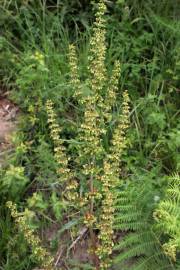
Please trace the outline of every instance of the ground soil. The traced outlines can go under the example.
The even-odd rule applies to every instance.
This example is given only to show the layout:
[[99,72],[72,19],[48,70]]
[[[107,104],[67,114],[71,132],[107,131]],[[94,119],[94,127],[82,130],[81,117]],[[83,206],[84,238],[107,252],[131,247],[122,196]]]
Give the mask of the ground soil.
[[12,141],[11,139],[13,134],[16,130],[17,126],[17,119],[19,112],[19,111],[18,107],[5,97],[4,96],[0,96],[0,166],[2,166],[4,160],[6,155],[11,151],[12,147]]

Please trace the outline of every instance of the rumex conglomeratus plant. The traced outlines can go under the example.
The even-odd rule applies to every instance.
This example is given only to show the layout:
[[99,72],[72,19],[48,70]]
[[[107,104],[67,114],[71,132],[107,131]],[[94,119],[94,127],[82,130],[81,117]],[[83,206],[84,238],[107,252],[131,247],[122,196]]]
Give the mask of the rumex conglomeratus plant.
[[[106,7],[104,1],[100,1],[93,29],[93,33],[90,42],[90,47],[87,72],[87,78],[83,81],[79,74],[78,63],[78,59],[75,46],[73,44],[69,45],[70,83],[74,91],[73,96],[81,108],[82,114],[81,124],[78,128],[78,134],[76,139],[79,143],[77,147],[75,166],[72,173],[69,169],[68,162],[62,140],[59,136],[61,129],[57,127],[51,101],[46,102],[50,132],[54,145],[55,157],[61,170],[58,170],[60,179],[64,177],[65,183],[65,192],[70,189],[71,185],[70,179],[77,179],[79,172],[86,181],[85,185],[86,189],[83,194],[83,198],[77,192],[78,182],[74,185],[75,189],[74,204],[78,205],[82,198],[83,200],[82,206],[85,225],[88,227],[91,240],[91,250],[93,257],[93,261],[96,269],[104,270],[109,268],[111,264],[110,255],[111,257],[113,246],[113,237],[114,205],[116,198],[116,185],[120,180],[120,169],[121,157],[126,144],[126,139],[125,132],[128,126],[129,110],[129,99],[128,92],[124,90],[121,111],[117,113],[116,106],[116,100],[119,96],[118,89],[119,78],[121,69],[119,61],[115,62],[111,75],[109,75],[105,65],[106,51],[107,50],[105,36],[106,35],[105,18]],[[109,125],[113,121],[112,139],[109,139],[108,132]],[[104,144],[104,137],[108,142],[108,148]],[[99,231],[98,236],[95,234],[94,229]],[[97,212],[97,205],[101,207]]]

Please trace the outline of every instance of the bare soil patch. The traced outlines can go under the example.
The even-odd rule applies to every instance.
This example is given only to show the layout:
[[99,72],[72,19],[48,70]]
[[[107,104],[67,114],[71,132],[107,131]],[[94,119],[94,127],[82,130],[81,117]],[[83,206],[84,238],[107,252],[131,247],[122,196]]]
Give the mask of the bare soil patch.
[[3,97],[0,96],[0,165],[2,165],[4,159],[9,150],[11,150],[12,146],[11,140],[12,134],[16,131],[17,125],[17,119],[19,112],[19,108],[9,100],[7,98]]

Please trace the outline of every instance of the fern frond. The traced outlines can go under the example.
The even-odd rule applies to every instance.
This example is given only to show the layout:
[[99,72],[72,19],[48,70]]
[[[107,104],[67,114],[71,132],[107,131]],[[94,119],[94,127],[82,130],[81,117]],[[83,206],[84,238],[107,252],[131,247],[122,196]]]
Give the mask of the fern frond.
[[170,262],[167,261],[167,263],[165,266],[164,260],[168,260],[167,259],[162,252],[163,251],[156,251],[153,255],[147,258],[146,256],[141,257],[137,259],[135,263],[131,268],[131,270],[157,270],[155,269],[162,270],[166,270],[174,269]]
[[[143,270],[154,270],[167,269],[173,269],[173,265],[171,261],[167,257],[164,253],[163,249],[158,239],[152,229],[153,218],[150,218],[152,214],[152,209],[146,205],[147,198],[152,198],[154,194],[151,194],[151,191],[146,183],[140,184],[142,183],[138,182],[129,184],[123,191],[119,191],[118,196],[116,203],[116,207],[114,229],[120,231],[126,232],[126,235],[115,245],[114,250],[115,254],[113,262],[116,270],[124,269]],[[173,204],[171,204],[170,208],[173,209]]]
[[116,230],[127,231],[137,231],[137,230],[139,231],[140,229],[144,229],[144,221],[129,221],[131,222],[119,223],[114,225],[114,229]]
[[158,207],[154,213],[154,217],[157,222],[156,228],[162,233],[169,236],[169,241],[163,244],[164,252],[174,261],[176,261],[176,255],[180,250],[180,196],[180,176],[176,174],[172,177],[169,178],[169,184],[167,189],[165,198],[164,200],[160,202]]
[[140,242],[143,239],[149,241],[151,241],[152,237],[152,235],[148,232],[150,231],[144,232],[134,233],[130,233],[125,236],[125,238],[124,236],[121,242],[120,242],[116,245],[115,246],[114,250],[122,250],[126,248],[128,247],[126,246],[131,246],[132,244]]
[[120,200],[122,201],[118,200],[118,205],[116,207],[116,211],[117,209],[119,213],[119,211],[124,212],[135,211],[136,210],[135,206],[134,206],[130,204],[124,205],[120,205],[119,202],[123,203],[121,202],[127,202],[127,200]]
[[141,216],[141,213],[137,212],[127,212],[126,214],[124,213],[121,215],[116,216],[115,223],[115,224],[121,222],[128,222],[137,221],[138,217],[140,220]]
[[155,241],[151,239],[151,241],[144,241],[135,245],[134,245],[125,252],[122,252],[119,256],[118,255],[114,261],[115,263],[119,263],[124,261],[125,260],[138,256],[146,255],[147,254],[149,249],[152,249],[156,247],[155,242]]

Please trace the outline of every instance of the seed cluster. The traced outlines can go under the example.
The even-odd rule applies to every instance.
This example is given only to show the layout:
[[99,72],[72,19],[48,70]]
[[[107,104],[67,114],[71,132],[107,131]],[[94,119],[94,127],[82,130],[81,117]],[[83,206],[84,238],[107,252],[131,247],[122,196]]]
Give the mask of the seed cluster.
[[[74,97],[75,97],[80,101],[82,101],[82,95],[81,82],[78,73],[78,61],[77,57],[76,50],[75,46],[72,44],[70,45],[69,46],[69,58],[70,74],[71,84],[74,90]],[[79,100],[78,98],[79,96]]]
[[90,41],[90,48],[89,63],[89,67],[88,67],[90,75],[89,84],[90,88],[92,89],[94,100],[98,102],[98,106],[102,106],[102,96],[103,88],[106,82],[106,78],[105,57],[106,53],[105,34],[106,36],[105,22],[104,15],[106,11],[106,7],[104,3],[104,1],[100,1],[97,13],[96,14],[96,20],[94,24],[92,37]]
[[38,262],[41,267],[45,270],[54,270],[53,262],[53,258],[42,245],[40,240],[39,238],[35,233],[33,229],[29,227],[27,221],[28,211],[26,210],[23,215],[17,212],[16,205],[9,201],[8,203],[7,201],[7,206],[10,210],[11,211],[11,215],[15,220],[17,227],[23,234],[27,242],[31,248],[32,249],[32,253],[34,257]]
[[57,173],[59,177],[59,180],[60,184],[64,184],[65,188],[66,189],[62,192],[65,196],[65,197],[69,202],[74,203],[78,197],[78,193],[76,192],[78,184],[76,180],[74,179],[73,174],[69,168],[68,167],[68,159],[65,152],[64,141],[64,140],[60,138],[60,134],[62,130],[58,124],[57,121],[57,116],[53,108],[53,104],[51,100],[46,101],[46,109],[48,117],[48,121],[49,125],[50,133],[54,146],[54,156],[56,161],[58,165]]
[[112,140],[112,145],[110,149],[110,154],[105,158],[103,166],[104,170],[103,174],[101,178],[103,187],[102,188],[102,193],[103,197],[102,204],[102,208],[100,217],[100,221],[98,227],[100,231],[99,236],[100,243],[97,251],[100,261],[100,269],[105,270],[109,268],[111,263],[110,256],[112,253],[114,243],[113,242],[113,236],[114,232],[113,229],[114,219],[115,203],[117,195],[116,188],[117,184],[119,180],[120,169],[120,165],[122,153],[126,145],[125,136],[125,132],[128,126],[129,107],[128,103],[130,99],[126,90],[123,94],[122,113],[118,124],[114,132]]
[[105,120],[105,121],[110,122],[112,119],[112,107],[114,106],[116,99],[118,91],[118,83],[121,71],[120,61],[115,61],[114,67],[112,72],[111,79],[110,77],[108,88],[105,96],[103,109],[103,113]]

